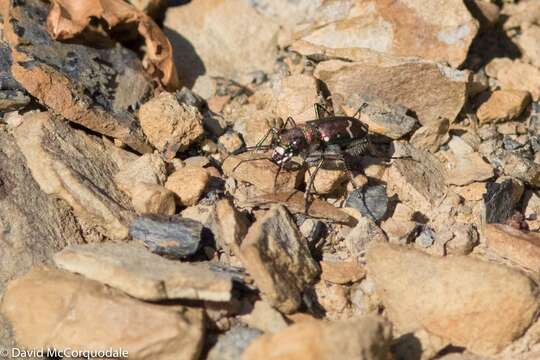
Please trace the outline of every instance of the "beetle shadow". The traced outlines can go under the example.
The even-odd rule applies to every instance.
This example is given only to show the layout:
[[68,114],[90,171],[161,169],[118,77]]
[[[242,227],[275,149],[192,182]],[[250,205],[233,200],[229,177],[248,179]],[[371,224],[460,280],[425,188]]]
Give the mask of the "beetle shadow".
[[206,68],[203,61],[190,41],[171,28],[166,27],[163,29],[165,34],[168,38],[173,48],[173,59],[184,86],[185,86],[191,89],[194,86],[196,79],[206,73]]

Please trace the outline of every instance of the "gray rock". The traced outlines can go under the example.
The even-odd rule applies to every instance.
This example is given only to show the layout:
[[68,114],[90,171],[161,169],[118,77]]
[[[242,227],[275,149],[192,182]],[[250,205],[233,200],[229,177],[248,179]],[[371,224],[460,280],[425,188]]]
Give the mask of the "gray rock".
[[487,184],[484,196],[485,218],[486,223],[504,223],[507,219],[511,217],[517,204],[519,201],[523,192],[523,188],[520,183],[509,178],[500,182],[491,182]]
[[240,359],[242,354],[252,341],[263,334],[260,330],[251,328],[235,327],[224,334],[219,336],[216,344],[210,351],[207,358],[209,360],[235,360]]
[[0,41],[0,112],[19,110],[30,103],[30,98],[18,82],[13,77],[11,73],[11,66],[12,62],[11,51],[7,43]]
[[530,185],[536,187],[540,186],[540,165],[529,159],[519,155],[515,153],[508,153],[502,160],[502,164],[503,170],[506,175],[514,177],[521,180]]
[[356,208],[361,214],[370,218],[375,221],[378,221],[384,218],[388,209],[388,198],[385,187],[381,185],[377,185],[354,190],[349,195],[346,202],[346,207]]
[[141,241],[154,253],[168,258],[177,259],[185,258],[196,253],[200,245],[203,226],[200,222],[190,219],[152,215],[144,215],[135,219],[130,226],[129,233],[134,240]]
[[415,241],[416,244],[424,248],[427,248],[433,245],[435,241],[435,233],[432,229],[428,227],[424,227],[416,238]]

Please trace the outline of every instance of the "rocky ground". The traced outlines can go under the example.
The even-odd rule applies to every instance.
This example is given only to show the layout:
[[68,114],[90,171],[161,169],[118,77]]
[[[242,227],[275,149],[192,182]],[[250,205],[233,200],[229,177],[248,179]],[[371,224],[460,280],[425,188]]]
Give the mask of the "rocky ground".
[[[188,1],[124,0],[0,0],[0,295],[0,358],[10,358],[12,349],[126,350],[130,359],[186,359],[233,360],[277,359],[540,360],[540,2],[536,0],[196,0]],[[303,197],[312,167],[292,163],[280,172],[264,151],[242,151],[258,143],[267,131],[291,115],[299,125],[316,118],[316,102],[341,115],[352,115],[365,102],[360,118],[369,128],[367,153],[348,159],[353,181],[344,167],[334,163],[320,169],[314,182],[314,194],[306,214]]]

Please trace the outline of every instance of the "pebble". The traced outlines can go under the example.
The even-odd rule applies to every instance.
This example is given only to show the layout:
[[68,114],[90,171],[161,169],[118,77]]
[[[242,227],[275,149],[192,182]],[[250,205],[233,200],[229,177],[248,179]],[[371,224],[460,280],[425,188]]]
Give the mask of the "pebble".
[[435,237],[436,237],[435,233],[432,228],[427,227],[423,227],[419,234],[415,239],[415,243],[421,247],[426,248],[427,248],[433,245],[435,241]]
[[363,215],[375,221],[379,221],[383,219],[388,210],[388,197],[386,189],[383,185],[375,185],[356,190],[350,193],[349,192],[345,206],[357,209]]
[[176,212],[176,201],[175,194],[162,186],[158,185],[139,182],[131,189],[133,207],[137,213],[142,214],[174,215]]
[[128,194],[132,194],[133,189],[137,183],[141,183],[163,185],[166,179],[167,171],[166,163],[162,160],[160,156],[156,154],[144,154],[136,159],[125,164],[120,169],[114,176],[114,181],[120,189]]
[[191,206],[196,204],[199,200],[207,187],[210,180],[210,176],[204,168],[192,166],[185,166],[185,167],[177,170],[168,177],[166,182],[165,187],[176,194],[177,196],[178,203],[183,206]]
[[173,259],[181,259],[197,253],[201,239],[203,227],[200,222],[189,219],[151,215],[143,215],[135,219],[131,224],[129,230],[130,236],[137,241],[142,241],[149,250],[156,254]]
[[233,153],[241,149],[244,145],[243,141],[238,133],[234,131],[229,131],[220,136],[217,143],[223,146],[228,153]]
[[500,121],[512,120],[518,117],[529,104],[531,100],[530,94],[526,91],[510,90],[495,90],[489,97],[479,108],[477,112],[477,116],[481,124]]

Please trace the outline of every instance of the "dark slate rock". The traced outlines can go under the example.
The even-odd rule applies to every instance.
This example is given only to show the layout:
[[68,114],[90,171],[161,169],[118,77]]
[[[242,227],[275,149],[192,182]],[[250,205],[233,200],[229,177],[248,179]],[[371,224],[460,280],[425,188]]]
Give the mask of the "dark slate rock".
[[11,51],[8,44],[0,40],[0,113],[5,112],[18,110],[23,108],[30,103],[30,98],[19,83],[14,78],[11,72],[11,68],[12,60]]
[[484,194],[485,216],[486,223],[503,223],[514,214],[515,201],[513,193],[515,192],[514,188],[515,184],[509,179],[499,183],[491,182],[486,185],[486,194]]
[[152,215],[144,215],[135,219],[130,226],[130,235],[134,240],[143,242],[149,250],[156,254],[173,259],[181,259],[195,254],[199,248],[200,243],[203,230],[203,225],[199,222],[194,220],[183,218]]
[[219,336],[215,345],[210,351],[207,358],[209,360],[235,360],[240,359],[242,354],[252,341],[263,334],[258,329],[239,327],[235,327],[224,334]]
[[357,209],[361,214],[370,218],[375,221],[383,219],[386,214],[388,207],[388,197],[386,192],[386,188],[382,185],[376,185],[355,190],[349,194],[345,206]]

